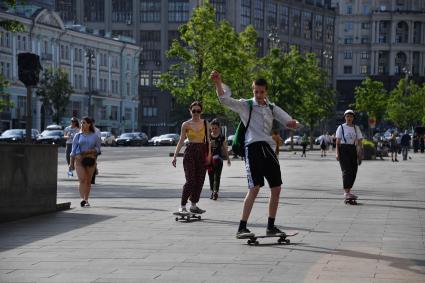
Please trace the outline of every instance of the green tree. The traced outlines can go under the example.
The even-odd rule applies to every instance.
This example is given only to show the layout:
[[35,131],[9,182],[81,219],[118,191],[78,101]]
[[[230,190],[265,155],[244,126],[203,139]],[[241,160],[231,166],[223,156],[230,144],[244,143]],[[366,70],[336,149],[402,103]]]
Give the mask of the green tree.
[[[6,80],[2,74],[0,74],[0,113],[5,109],[8,107],[12,107],[14,105],[6,99],[3,98],[8,95],[5,91],[5,89],[9,86],[9,82]],[[2,28],[6,30],[6,31],[15,32],[20,32],[25,30],[23,24],[19,22],[11,20],[0,20],[0,28]],[[16,6],[16,0],[4,0],[4,5],[8,6],[12,8]]]
[[188,22],[180,27],[180,39],[174,41],[167,53],[168,57],[175,62],[166,73],[163,73],[157,86],[164,90],[170,91],[176,98],[177,102],[187,105],[194,99],[203,101],[205,113],[223,113],[224,109],[219,104],[209,78],[211,71],[215,69],[219,70],[236,97],[246,96],[249,92],[256,61],[256,32],[252,27],[248,27],[240,34],[236,33],[227,21],[216,22],[214,9],[208,2],[197,7]]
[[387,106],[388,95],[381,81],[372,80],[369,76],[366,79],[362,81],[361,85],[355,88],[355,109],[359,112],[365,112],[370,118],[373,117],[378,120],[378,121],[382,119],[385,113]]
[[404,79],[400,79],[396,87],[391,91],[387,106],[387,115],[388,119],[401,129],[406,129],[419,123],[423,120],[424,114],[424,104],[425,106],[424,97],[424,91],[425,87],[417,85],[413,80],[408,82]]
[[[277,49],[273,49],[262,61],[263,65],[260,73],[270,81],[270,86],[269,95],[270,99],[289,112],[302,123],[309,126],[310,136],[313,136],[313,129],[318,122],[332,113],[334,100],[332,89],[327,86],[327,73],[320,68],[315,54],[311,53],[302,56],[295,46],[291,46],[290,51],[283,54]],[[311,138],[309,146],[313,147],[313,141]]]
[[50,113],[54,113],[53,118],[56,123],[59,124],[66,111],[66,108],[69,102],[71,94],[73,93],[73,89],[68,79],[68,73],[63,69],[60,68],[56,69],[50,68],[45,70],[40,81],[39,86],[36,92],[37,96],[39,96],[44,105],[45,111],[49,111]]

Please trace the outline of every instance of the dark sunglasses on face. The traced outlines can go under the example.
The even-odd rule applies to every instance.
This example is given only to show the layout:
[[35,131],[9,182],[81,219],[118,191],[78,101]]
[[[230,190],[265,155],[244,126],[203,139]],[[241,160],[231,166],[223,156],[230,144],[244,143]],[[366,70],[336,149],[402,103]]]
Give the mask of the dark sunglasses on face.
[[196,110],[192,110],[190,111],[194,114],[201,114],[202,111],[200,110],[198,110],[194,109]]

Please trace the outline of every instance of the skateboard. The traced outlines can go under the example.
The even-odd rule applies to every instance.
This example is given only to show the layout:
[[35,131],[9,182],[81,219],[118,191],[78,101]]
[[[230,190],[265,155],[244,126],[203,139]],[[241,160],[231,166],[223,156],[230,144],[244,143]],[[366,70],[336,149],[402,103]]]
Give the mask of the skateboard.
[[282,235],[261,235],[257,236],[257,235],[250,237],[244,237],[239,239],[248,239],[247,242],[248,245],[259,245],[259,241],[256,239],[265,238],[278,238],[277,242],[280,244],[284,244],[286,245],[290,244],[290,240],[286,238],[288,237],[292,237],[297,235],[299,233],[297,232],[294,232],[290,233],[286,233]]
[[196,220],[194,219],[201,220],[201,215],[196,213],[189,212],[185,213],[178,212],[174,212],[173,215],[175,215],[175,221],[183,221],[190,222],[192,220]]
[[347,199],[345,199],[344,202],[345,204],[354,205],[358,205],[358,204],[356,200],[357,199],[351,198]]

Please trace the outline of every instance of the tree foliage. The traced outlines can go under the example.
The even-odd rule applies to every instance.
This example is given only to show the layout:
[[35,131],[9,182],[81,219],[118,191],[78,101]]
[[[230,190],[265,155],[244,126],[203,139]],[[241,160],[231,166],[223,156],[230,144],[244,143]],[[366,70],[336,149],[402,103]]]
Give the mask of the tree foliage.
[[[0,20],[0,28],[2,28],[6,30],[6,31],[17,32],[21,32],[25,30],[24,25],[21,23],[17,21],[11,20]],[[16,7],[17,1],[15,0],[2,0],[3,3],[1,3],[7,7],[11,7],[12,8]]]
[[303,56],[299,52],[294,46],[291,46],[290,52],[282,54],[278,49],[273,49],[268,56],[263,59],[262,75],[270,81],[269,98],[290,113],[302,123],[308,126],[310,131],[310,137],[316,124],[322,119],[330,116],[333,111],[333,105],[334,101],[333,94],[333,90],[328,86],[327,79],[327,74],[324,70],[320,68],[319,63],[314,53],[309,53]]
[[425,83],[421,86],[417,85],[413,80],[409,82],[405,79],[401,79],[392,91],[388,100],[387,109],[387,118],[397,126],[402,129],[406,129],[410,127],[424,122],[425,112]]
[[59,68],[57,69],[49,68],[44,71],[37,90],[36,93],[38,97],[39,95],[41,101],[43,102],[45,111],[49,111],[50,113],[54,113],[53,118],[56,123],[59,124],[66,111],[66,108],[69,102],[71,94],[73,93],[73,89],[68,79],[68,75],[64,69]]
[[232,90],[235,97],[242,97],[251,92],[250,85],[254,76],[253,71],[255,66],[256,54],[255,44],[256,40],[256,32],[252,27],[248,27],[240,34],[236,33],[227,21],[216,22],[214,9],[208,2],[196,8],[188,22],[180,27],[180,38],[174,41],[167,53],[167,57],[174,61],[167,72],[162,74],[157,86],[164,90],[170,91],[176,98],[178,102],[187,105],[194,100],[201,100],[204,105],[204,111],[213,114],[223,113],[224,109],[220,105],[217,99],[209,77],[212,70],[216,69],[220,71],[223,77]]
[[384,88],[383,82],[379,81],[373,80],[368,76],[360,85],[355,88],[355,109],[359,112],[365,112],[369,118],[374,118],[379,121],[383,118],[387,108],[388,96],[387,92]]

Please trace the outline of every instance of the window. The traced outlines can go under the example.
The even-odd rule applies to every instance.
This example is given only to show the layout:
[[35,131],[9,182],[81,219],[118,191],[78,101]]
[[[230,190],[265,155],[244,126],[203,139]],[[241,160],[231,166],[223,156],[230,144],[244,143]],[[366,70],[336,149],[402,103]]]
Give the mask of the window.
[[70,101],[67,108],[67,116],[72,117],[81,117],[81,103],[77,101]]
[[132,109],[130,108],[125,108],[124,113],[124,120],[127,121],[131,121],[132,119]]
[[10,63],[2,62],[0,62],[0,74],[1,74],[5,77],[3,78],[9,79],[11,78],[10,65]]
[[254,27],[258,29],[263,29],[264,27],[264,0],[254,0]]
[[312,13],[310,12],[305,12],[307,11],[303,12],[303,33],[304,39],[311,39],[312,35]]
[[289,11],[288,7],[280,4],[278,6],[278,17],[280,30],[284,33],[287,33],[289,29]]
[[344,54],[344,59],[352,59],[352,51],[345,51]]
[[361,28],[364,29],[370,29],[370,23],[368,22],[364,22],[362,23],[361,24]]
[[270,3],[267,3],[267,18],[268,26],[271,27],[277,27],[277,14],[278,10],[277,8],[277,4],[272,2],[268,2]]
[[158,115],[157,101],[156,97],[144,97],[142,100],[143,117],[154,117]]
[[115,55],[113,55],[112,58],[112,68],[113,68],[117,69],[118,67],[118,57]]
[[360,54],[360,58],[363,59],[369,59],[369,52],[366,51],[362,51]]
[[243,26],[247,26],[251,24],[251,0],[242,0],[241,3],[241,25]]
[[160,31],[141,31],[140,34],[141,47],[142,47],[141,59],[147,61],[155,61],[160,62],[161,56],[161,35]]
[[361,43],[364,44],[370,43],[369,42],[369,37],[367,36],[363,36],[361,39]]
[[161,0],[140,0],[140,22],[143,23],[150,22],[157,23],[161,22]]
[[368,72],[368,65],[361,65],[360,68],[360,73],[363,74],[367,74]]
[[386,43],[387,41],[387,36],[382,34],[380,35],[379,36],[379,43]]
[[226,18],[226,0],[210,0],[210,4],[215,8],[216,14],[216,20],[219,21],[220,21]]
[[169,0],[168,15],[168,20],[169,22],[178,23],[187,22],[189,18],[189,4],[188,0]]
[[110,120],[116,120],[114,121],[118,120],[118,106],[111,106],[111,113]]
[[55,1],[55,3],[57,10],[56,10],[60,15],[63,21],[65,22],[69,22],[75,20],[76,10],[76,0],[63,0],[59,1]]
[[103,0],[85,0],[84,3],[84,21],[87,22],[102,22],[104,21],[105,7],[105,1]]
[[326,17],[325,20],[325,42],[333,44],[334,40],[334,18],[332,17]]
[[131,91],[130,84],[129,82],[126,82],[126,92],[127,96],[130,96],[131,95]]
[[133,24],[132,23],[132,11],[133,9],[132,4],[133,0],[112,0],[112,22],[119,23],[125,23],[129,25]]
[[141,75],[140,81],[140,85],[143,86],[149,86],[150,84],[150,75],[149,71],[141,71],[140,77]]
[[345,32],[349,32],[353,30],[353,22],[346,22],[344,26],[344,30]]
[[322,40],[323,36],[323,16],[319,15],[315,15],[314,20],[315,38],[315,40],[320,41]]
[[107,120],[107,106],[103,106],[101,107],[100,116],[101,116],[100,119],[103,120]]
[[370,13],[369,5],[365,4],[362,6],[362,11],[364,15],[369,15]]
[[103,53],[100,53],[100,66],[102,66],[107,67],[108,65],[108,58],[107,54]]
[[346,8],[346,14],[350,14],[348,15],[352,14],[353,11],[352,6],[353,5],[347,5]]
[[350,65],[348,66],[344,66],[344,74],[351,74],[352,72],[352,66]]
[[344,44],[353,44],[353,37],[345,37],[344,40]]
[[161,72],[159,71],[153,71],[152,74],[152,83],[154,86],[158,84],[160,82],[160,78]]
[[299,9],[292,9],[292,35],[297,36],[299,37],[301,32],[301,13]]

